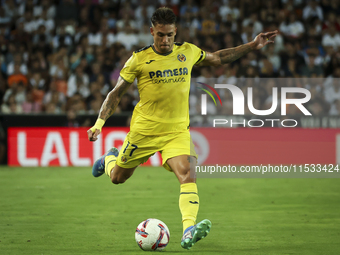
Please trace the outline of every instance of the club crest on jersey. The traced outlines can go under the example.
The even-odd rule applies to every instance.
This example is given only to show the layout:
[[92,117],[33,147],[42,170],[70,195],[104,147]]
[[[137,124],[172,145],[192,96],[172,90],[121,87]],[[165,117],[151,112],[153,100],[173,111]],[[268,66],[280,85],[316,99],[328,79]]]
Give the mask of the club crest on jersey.
[[122,156],[121,159],[122,162],[125,163],[127,162],[127,158],[124,156]]
[[177,59],[181,62],[185,62],[186,60],[186,59],[185,55],[181,53],[182,54],[178,54]]

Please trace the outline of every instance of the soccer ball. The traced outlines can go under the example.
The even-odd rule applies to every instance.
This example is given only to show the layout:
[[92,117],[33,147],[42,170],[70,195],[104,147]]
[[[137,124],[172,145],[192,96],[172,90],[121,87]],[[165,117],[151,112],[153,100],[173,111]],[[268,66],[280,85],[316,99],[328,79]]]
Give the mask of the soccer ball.
[[135,239],[138,245],[142,250],[147,251],[161,251],[166,247],[169,242],[170,237],[170,233],[168,228],[165,223],[157,219],[152,218],[145,220],[138,225],[135,234]]

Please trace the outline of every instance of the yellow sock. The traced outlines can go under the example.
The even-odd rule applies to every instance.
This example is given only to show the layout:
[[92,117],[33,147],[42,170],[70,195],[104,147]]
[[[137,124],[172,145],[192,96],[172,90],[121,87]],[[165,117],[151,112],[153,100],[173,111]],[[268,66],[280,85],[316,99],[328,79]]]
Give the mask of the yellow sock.
[[113,169],[116,164],[116,158],[117,160],[116,156],[110,155],[111,156],[106,156],[105,159],[105,174],[109,176],[110,178],[110,173],[112,169]]
[[197,187],[196,183],[188,183],[180,185],[180,189],[179,206],[182,216],[183,230],[183,234],[185,229],[196,224],[196,220],[199,207],[199,199],[197,191]]

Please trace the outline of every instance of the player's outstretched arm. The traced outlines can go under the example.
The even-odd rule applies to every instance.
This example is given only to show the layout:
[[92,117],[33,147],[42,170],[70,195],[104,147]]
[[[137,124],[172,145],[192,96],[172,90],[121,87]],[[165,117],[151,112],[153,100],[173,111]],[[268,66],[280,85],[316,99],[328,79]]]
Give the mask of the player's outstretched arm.
[[217,66],[233,62],[234,61],[245,55],[251,51],[260,49],[266,45],[270,43],[274,43],[274,39],[278,33],[278,29],[274,31],[265,33],[261,33],[255,37],[255,39],[251,42],[232,48],[225,49],[221,50],[211,53],[206,52],[206,58],[198,65],[202,66],[207,65]]
[[98,136],[101,132],[101,130],[106,120],[113,114],[121,99],[121,98],[125,93],[131,84],[124,80],[123,78],[119,77],[119,78],[116,85],[113,90],[109,92],[101,107],[98,118],[94,126],[90,128],[87,132],[88,136],[89,141],[96,141]]

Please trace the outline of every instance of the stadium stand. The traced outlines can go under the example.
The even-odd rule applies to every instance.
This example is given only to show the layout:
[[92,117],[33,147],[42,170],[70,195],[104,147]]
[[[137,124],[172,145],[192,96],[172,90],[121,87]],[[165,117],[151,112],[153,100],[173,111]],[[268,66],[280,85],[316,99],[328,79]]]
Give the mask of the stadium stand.
[[[159,0],[155,6],[155,1],[119,0],[0,0],[0,98],[1,112],[5,114],[30,113],[45,113],[52,114],[69,113],[97,113],[108,91],[114,87],[122,66],[133,51],[152,43],[152,38],[149,34],[149,18],[153,11],[160,6],[169,6],[178,16],[178,32],[176,41],[181,42],[185,41],[194,43],[206,51],[213,51],[226,47],[233,47],[251,41],[259,32],[280,29],[280,34],[276,39],[276,43],[256,52],[252,52],[231,64],[216,68],[194,68],[193,76],[203,81],[209,78],[216,78],[221,82],[242,77],[278,78],[287,77],[299,78],[304,77],[315,78],[340,77],[340,3],[336,0],[309,1],[297,0],[205,0],[197,1]],[[338,83],[331,83],[327,85],[314,83],[294,85],[308,87],[313,95],[309,107],[313,114],[340,115],[340,92]],[[132,85],[117,111],[131,111],[138,100],[137,87]],[[256,102],[258,109],[266,109],[270,100],[270,81],[268,86],[264,84],[259,85]],[[220,108],[218,113],[225,114],[231,113],[227,108]],[[191,100],[197,100],[194,93]],[[228,100],[228,95],[223,99]]]

